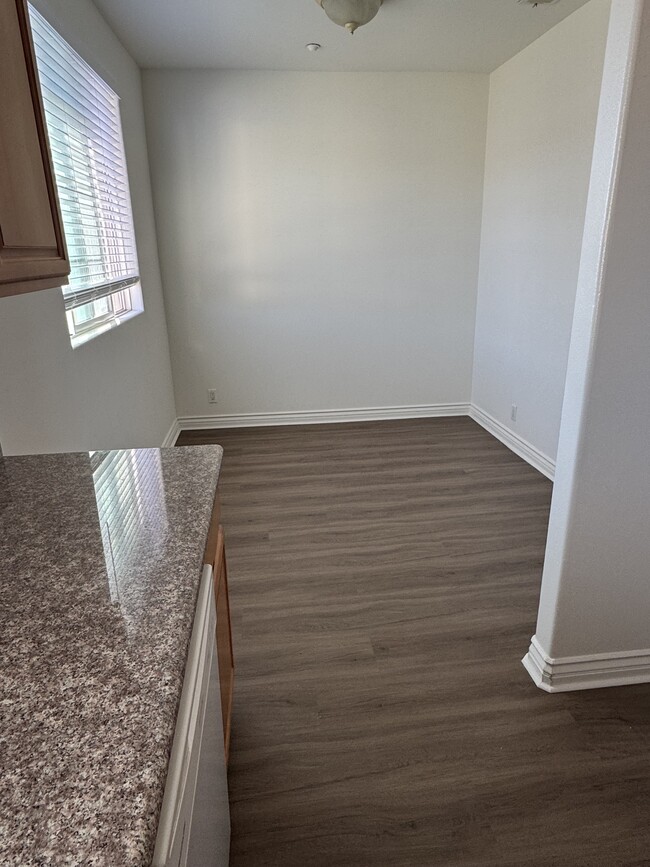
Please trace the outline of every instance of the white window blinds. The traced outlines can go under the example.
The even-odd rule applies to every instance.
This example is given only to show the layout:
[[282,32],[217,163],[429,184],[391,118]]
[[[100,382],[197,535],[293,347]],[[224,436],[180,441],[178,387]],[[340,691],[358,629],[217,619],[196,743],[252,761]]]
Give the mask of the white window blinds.
[[36,56],[57,185],[71,267],[69,285],[63,288],[66,308],[70,310],[139,283],[139,274],[120,118],[118,97],[45,20],[34,8],[29,7]]

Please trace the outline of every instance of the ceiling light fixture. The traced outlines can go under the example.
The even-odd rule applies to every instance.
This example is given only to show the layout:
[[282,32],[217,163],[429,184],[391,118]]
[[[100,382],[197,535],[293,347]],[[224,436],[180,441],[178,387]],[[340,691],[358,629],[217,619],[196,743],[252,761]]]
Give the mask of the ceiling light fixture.
[[333,22],[346,29],[352,35],[357,28],[366,24],[374,18],[382,4],[383,0],[316,0]]

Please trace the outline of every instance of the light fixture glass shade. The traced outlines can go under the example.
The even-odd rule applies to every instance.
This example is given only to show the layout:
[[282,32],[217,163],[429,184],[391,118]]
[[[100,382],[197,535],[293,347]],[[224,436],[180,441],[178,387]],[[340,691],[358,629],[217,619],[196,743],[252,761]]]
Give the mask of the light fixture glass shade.
[[335,23],[345,28],[352,33],[358,27],[366,24],[374,18],[382,4],[383,0],[317,0],[320,4],[330,19]]

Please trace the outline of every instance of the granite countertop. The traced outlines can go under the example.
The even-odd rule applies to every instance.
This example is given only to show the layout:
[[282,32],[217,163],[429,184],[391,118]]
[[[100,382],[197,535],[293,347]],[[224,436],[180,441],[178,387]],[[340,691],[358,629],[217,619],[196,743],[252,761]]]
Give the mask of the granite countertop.
[[222,457],[220,446],[193,447],[0,458],[0,865],[106,865],[112,867],[140,867],[151,863],[201,573],[204,549]]

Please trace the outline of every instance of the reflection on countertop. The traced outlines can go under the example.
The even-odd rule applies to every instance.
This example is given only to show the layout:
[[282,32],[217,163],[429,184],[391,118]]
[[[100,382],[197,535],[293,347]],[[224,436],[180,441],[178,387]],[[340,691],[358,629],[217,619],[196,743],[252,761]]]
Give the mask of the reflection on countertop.
[[1,656],[0,739],[0,864],[92,864],[118,867],[149,864],[153,850],[207,534],[222,457],[220,446],[207,446],[0,458],[0,652]]
[[[114,602],[123,606],[123,615],[127,620],[129,595],[136,589],[125,584],[133,569],[146,556],[163,548],[168,526],[164,484],[160,452],[156,450],[132,450],[112,452],[95,452],[90,455],[98,514],[108,578],[109,591]],[[140,601],[136,599],[136,611]]]

